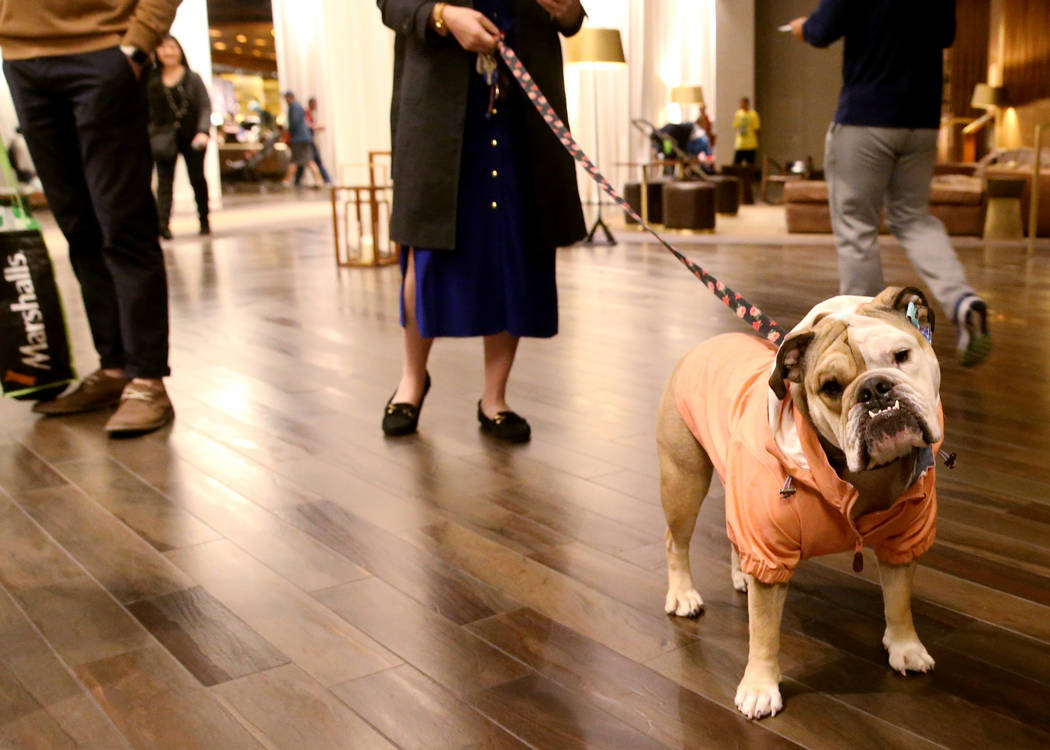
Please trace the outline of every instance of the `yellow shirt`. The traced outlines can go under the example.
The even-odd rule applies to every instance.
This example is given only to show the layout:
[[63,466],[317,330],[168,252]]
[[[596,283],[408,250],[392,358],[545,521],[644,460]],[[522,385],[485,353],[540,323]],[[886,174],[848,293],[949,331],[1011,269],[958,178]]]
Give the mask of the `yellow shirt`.
[[746,110],[740,109],[735,112],[733,124],[735,134],[734,149],[739,150],[756,150],[758,146],[757,130],[761,128],[759,115],[752,109]]

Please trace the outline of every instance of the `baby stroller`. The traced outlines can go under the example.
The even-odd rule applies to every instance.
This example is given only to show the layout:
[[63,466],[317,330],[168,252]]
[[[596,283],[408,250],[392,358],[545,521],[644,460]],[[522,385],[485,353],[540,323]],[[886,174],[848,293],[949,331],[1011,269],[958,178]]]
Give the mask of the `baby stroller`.
[[[691,123],[669,123],[659,128],[645,119],[634,118],[631,124],[649,139],[655,160],[674,160],[681,163],[684,177],[703,179],[706,173],[700,161],[694,156],[688,153],[686,149],[693,127]],[[663,172],[668,175],[672,175],[675,168],[671,165],[666,165]]]

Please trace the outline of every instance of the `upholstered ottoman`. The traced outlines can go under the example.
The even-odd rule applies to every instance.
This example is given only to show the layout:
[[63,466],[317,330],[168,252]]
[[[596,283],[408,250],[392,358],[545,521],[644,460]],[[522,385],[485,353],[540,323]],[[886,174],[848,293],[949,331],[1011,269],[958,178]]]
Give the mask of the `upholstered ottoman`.
[[[656,180],[647,182],[648,220],[650,224],[661,224],[663,220],[662,203],[662,196],[663,180]],[[625,183],[624,192],[625,201],[645,220],[642,210],[641,191],[641,183],[637,182]],[[637,224],[636,220],[625,211],[625,220],[627,224]]]
[[716,191],[715,197],[717,213],[725,215],[737,215],[740,203],[740,182],[735,176],[721,175],[709,175],[705,179],[715,185]]
[[664,227],[671,228],[701,230],[713,230],[715,226],[715,197],[716,189],[713,183],[705,181],[674,181],[664,183],[662,195]]
[[[960,175],[937,175],[931,181],[930,213],[942,221],[949,235],[981,235],[983,230],[984,212],[984,190],[979,178]],[[789,233],[832,233],[831,226],[827,183],[823,181],[797,180],[785,184],[784,189],[786,224]],[[879,229],[880,233],[888,233],[883,214]]]

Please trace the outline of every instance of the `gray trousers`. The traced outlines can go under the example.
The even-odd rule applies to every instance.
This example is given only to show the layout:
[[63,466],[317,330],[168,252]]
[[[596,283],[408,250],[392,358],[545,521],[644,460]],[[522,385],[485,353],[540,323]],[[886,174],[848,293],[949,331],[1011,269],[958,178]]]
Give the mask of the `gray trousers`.
[[826,137],[825,167],[829,189],[830,214],[838,256],[841,294],[876,295],[885,287],[877,240],[880,211],[885,204],[888,227],[904,248],[912,264],[946,313],[953,316],[956,303],[965,296],[974,293],[942,223],[927,210],[936,155],[937,130],[852,126],[832,123]]

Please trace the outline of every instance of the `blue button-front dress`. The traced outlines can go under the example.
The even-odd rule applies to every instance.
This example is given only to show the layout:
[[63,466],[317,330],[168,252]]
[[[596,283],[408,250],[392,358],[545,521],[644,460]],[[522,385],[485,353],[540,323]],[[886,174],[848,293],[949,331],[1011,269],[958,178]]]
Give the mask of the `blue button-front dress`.
[[[496,112],[488,117],[490,89],[481,74],[471,73],[458,192],[456,247],[453,251],[415,248],[416,315],[421,337],[468,337],[508,332],[513,336],[550,337],[558,332],[558,315],[554,248],[537,247],[528,238],[523,196],[527,184],[534,184],[529,170],[543,166],[530,164],[523,148],[525,139],[523,107],[531,106],[509,74],[501,76],[501,84],[508,94],[496,103]],[[516,20],[513,13],[516,0],[475,0],[474,8],[487,16],[505,33],[507,43],[514,47]],[[401,262],[404,274],[408,253],[403,251]],[[404,326],[404,294],[400,319]],[[441,165],[419,165],[433,170]]]

